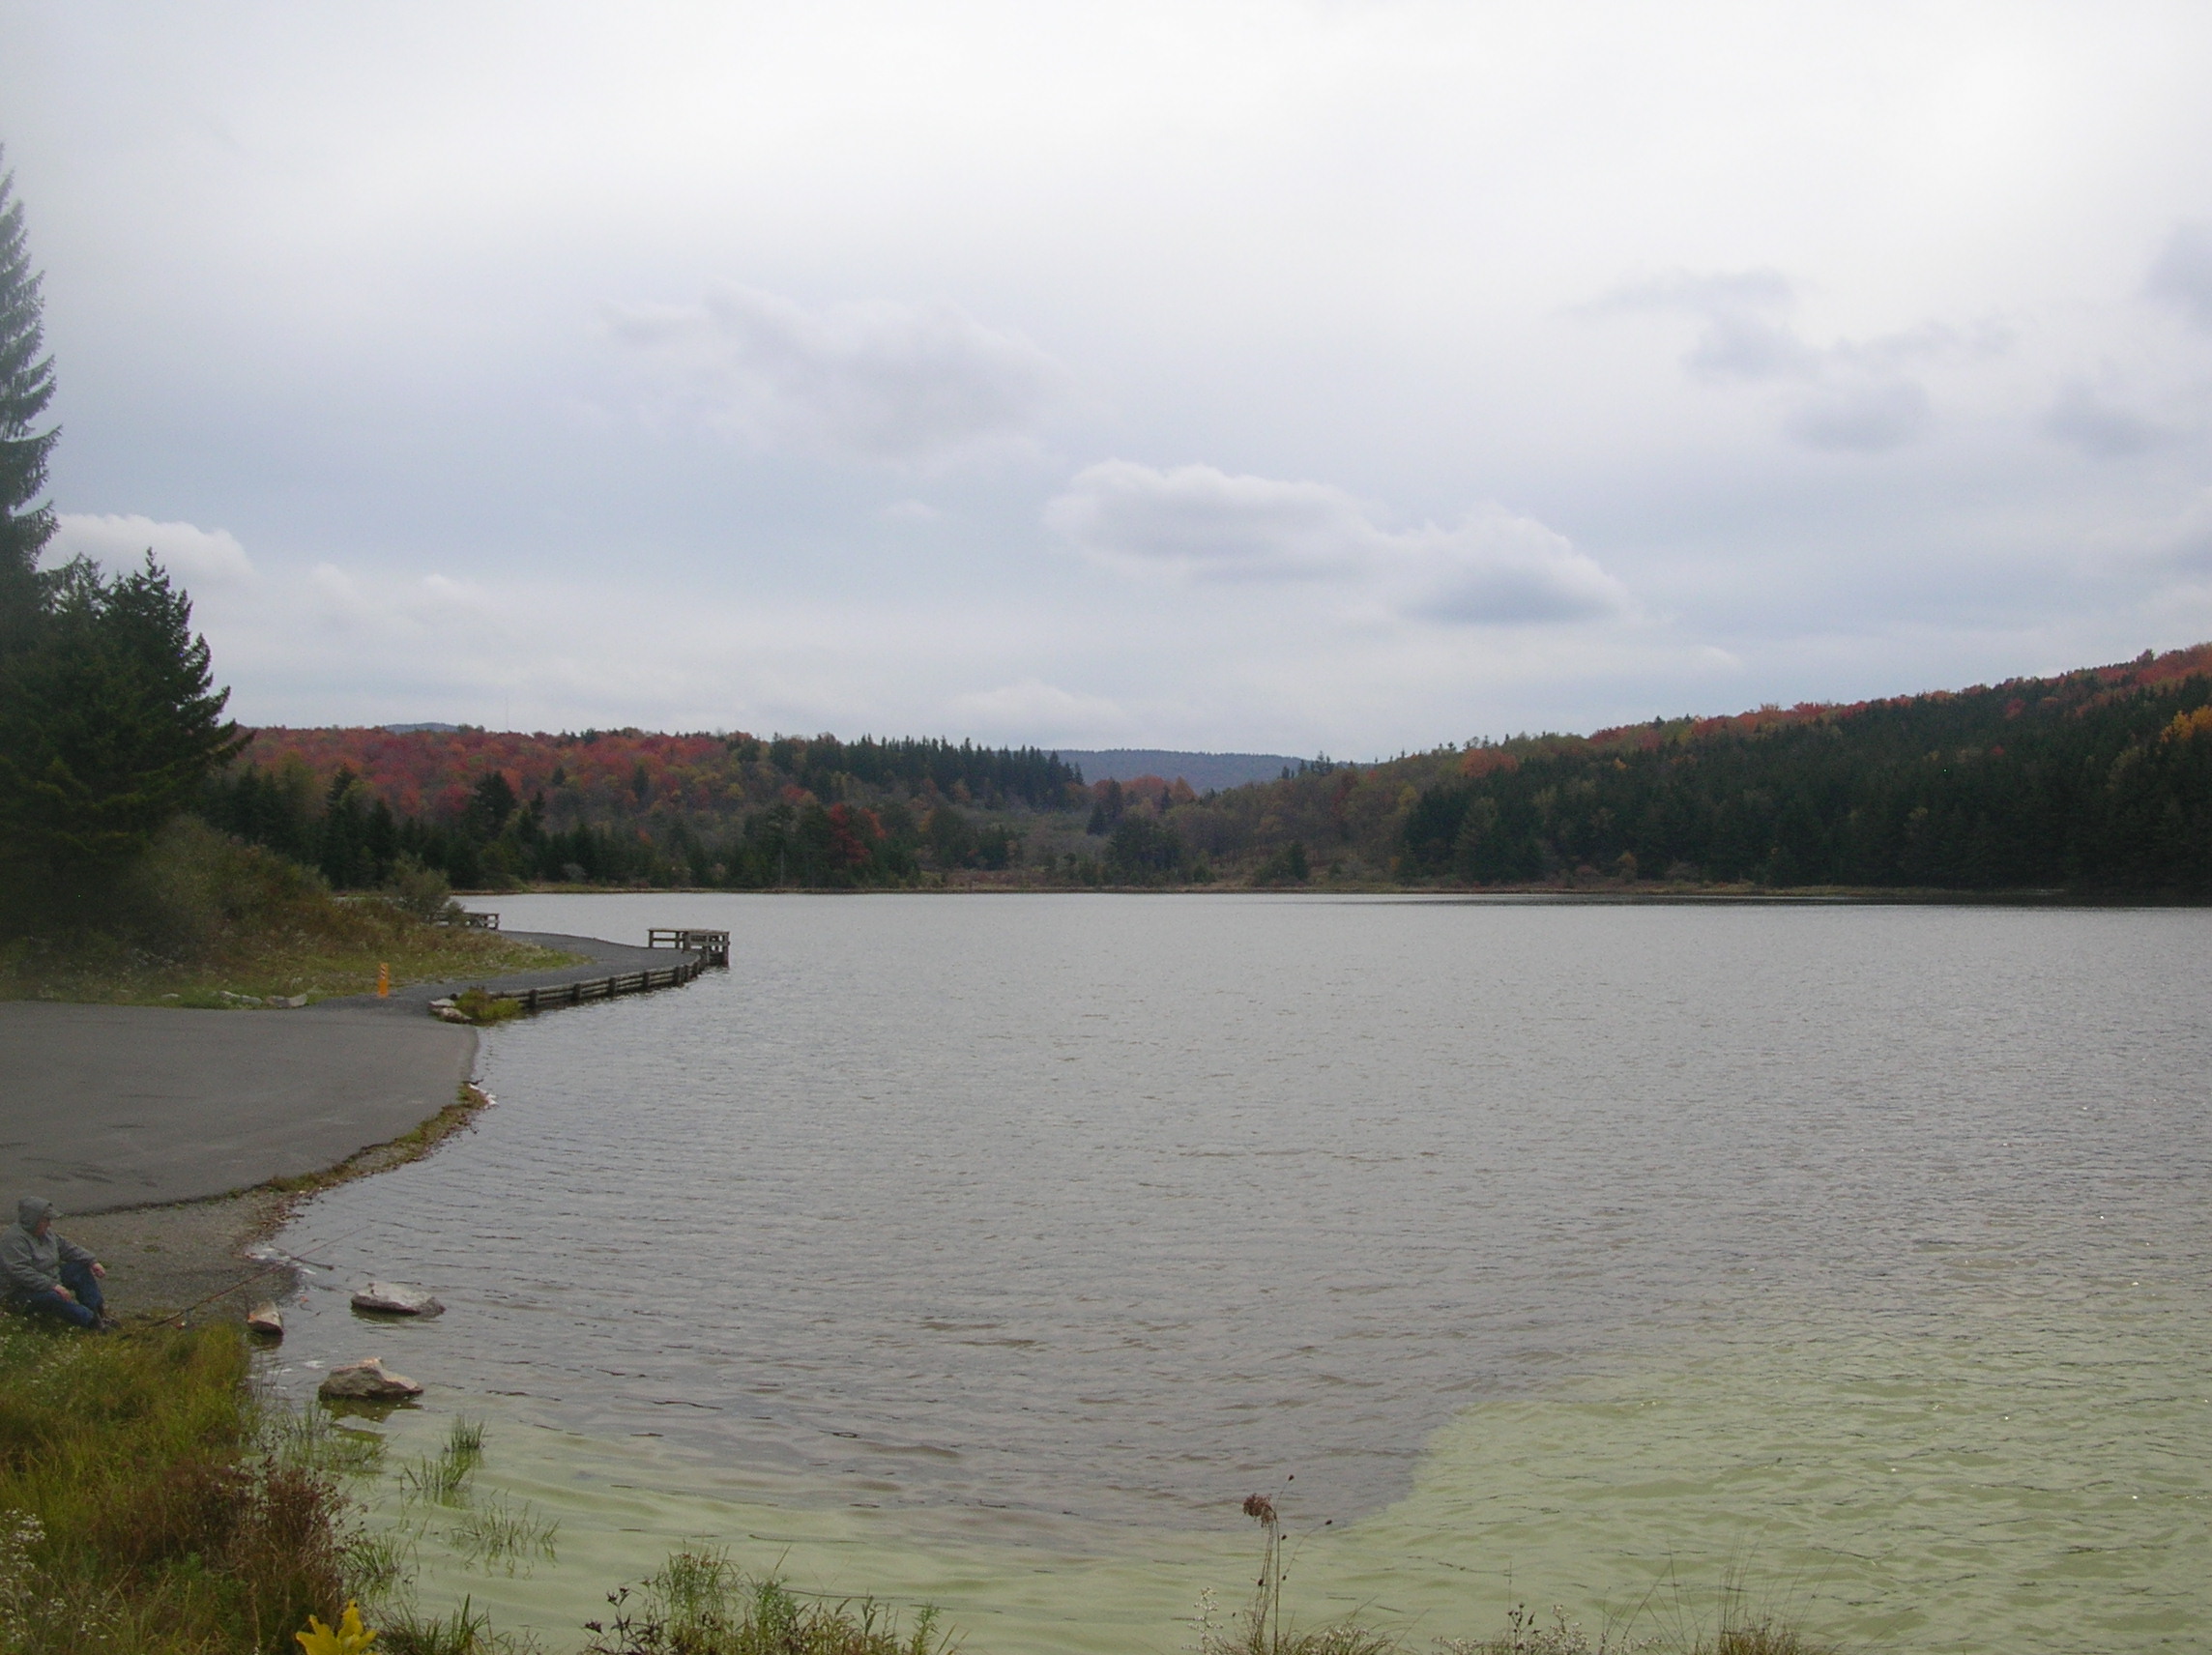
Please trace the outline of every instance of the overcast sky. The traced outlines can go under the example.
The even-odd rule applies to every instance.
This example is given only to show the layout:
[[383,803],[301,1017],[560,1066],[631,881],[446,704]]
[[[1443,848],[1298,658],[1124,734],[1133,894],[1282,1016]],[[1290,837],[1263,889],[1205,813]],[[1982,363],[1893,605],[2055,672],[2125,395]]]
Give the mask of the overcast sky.
[[1380,754],[1480,736],[1956,685],[2212,639],[2212,6],[2193,4],[1223,4],[141,6],[0,0],[0,136],[25,207],[59,378],[58,548],[123,560],[151,545],[190,589],[241,719],[950,734],[995,740]]

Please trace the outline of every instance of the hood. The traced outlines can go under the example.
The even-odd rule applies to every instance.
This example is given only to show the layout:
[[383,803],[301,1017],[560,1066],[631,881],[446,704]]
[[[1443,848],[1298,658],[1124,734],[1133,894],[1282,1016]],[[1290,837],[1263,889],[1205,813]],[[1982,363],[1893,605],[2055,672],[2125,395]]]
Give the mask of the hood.
[[52,1202],[43,1198],[26,1196],[19,1198],[17,1205],[18,1221],[26,1232],[34,1231],[42,1220],[58,1216]]

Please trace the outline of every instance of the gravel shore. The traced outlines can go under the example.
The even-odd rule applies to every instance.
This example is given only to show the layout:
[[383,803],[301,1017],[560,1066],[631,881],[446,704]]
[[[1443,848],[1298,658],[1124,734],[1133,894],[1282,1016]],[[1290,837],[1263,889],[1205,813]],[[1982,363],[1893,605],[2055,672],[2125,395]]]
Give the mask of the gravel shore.
[[279,1191],[260,1190],[212,1200],[62,1218],[56,1229],[94,1251],[109,1273],[103,1286],[111,1311],[130,1321],[163,1320],[193,1308],[195,1321],[217,1316],[241,1318],[253,1304],[285,1296],[294,1287],[289,1268],[263,1275],[266,1265],[244,1257],[244,1249],[273,1234],[288,1217],[296,1197]]

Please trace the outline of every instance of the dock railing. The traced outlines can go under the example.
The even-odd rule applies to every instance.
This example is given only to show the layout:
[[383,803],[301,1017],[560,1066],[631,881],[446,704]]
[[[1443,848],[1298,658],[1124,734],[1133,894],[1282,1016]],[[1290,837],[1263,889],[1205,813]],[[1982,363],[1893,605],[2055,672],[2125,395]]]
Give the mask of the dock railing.
[[[711,967],[727,967],[729,960],[729,932],[698,928],[655,928],[649,932],[648,948],[672,947],[688,955],[673,966],[543,986],[504,991],[496,998],[516,1002],[528,1012],[680,985],[694,979]],[[468,916],[474,920],[488,920],[491,928],[497,928],[497,915]],[[434,1014],[444,1002],[433,1002]]]
[[663,969],[625,973],[557,985],[512,991],[506,997],[519,1002],[525,1011],[533,1013],[549,1006],[578,1004],[590,1001],[675,986],[691,981],[708,968],[710,961],[701,954],[678,965]]
[[651,928],[649,932],[647,947],[651,948],[667,947],[702,953],[707,956],[708,963],[722,967],[728,967],[730,950],[729,933],[725,930],[713,930],[695,928]]
[[729,966],[729,932],[700,928],[654,928],[649,931],[648,948],[669,947],[688,953],[692,957],[670,967],[520,991],[512,995],[527,1011],[674,986],[691,981],[709,968]]

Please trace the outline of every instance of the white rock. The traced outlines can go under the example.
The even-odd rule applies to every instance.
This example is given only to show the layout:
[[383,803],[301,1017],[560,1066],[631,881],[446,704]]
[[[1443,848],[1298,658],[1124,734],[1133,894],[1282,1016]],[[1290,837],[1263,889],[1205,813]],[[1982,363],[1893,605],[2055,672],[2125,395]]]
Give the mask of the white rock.
[[276,1338],[281,1338],[283,1331],[282,1317],[278,1307],[273,1303],[263,1303],[250,1310],[245,1319],[247,1327],[255,1333]]
[[341,1366],[331,1371],[318,1387],[318,1395],[328,1399],[379,1401],[395,1401],[422,1396],[424,1387],[417,1381],[385,1369],[380,1358],[372,1358]]
[[405,1285],[382,1283],[371,1281],[353,1293],[350,1304],[357,1310],[400,1316],[433,1316],[444,1312],[442,1303],[422,1290]]

